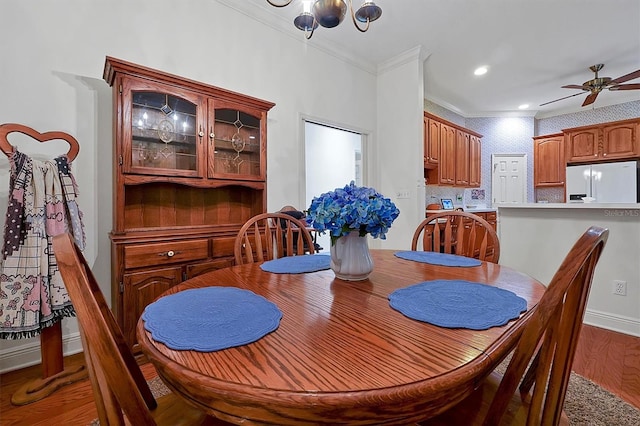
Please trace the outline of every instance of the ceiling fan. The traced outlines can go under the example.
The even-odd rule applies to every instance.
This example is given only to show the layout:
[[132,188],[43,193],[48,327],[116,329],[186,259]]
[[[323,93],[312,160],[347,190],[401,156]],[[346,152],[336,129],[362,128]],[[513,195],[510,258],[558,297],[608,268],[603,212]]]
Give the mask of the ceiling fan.
[[[580,89],[589,93],[581,106],[586,106],[592,104],[596,99],[599,93],[604,89],[613,90],[640,90],[640,84],[619,84],[640,77],[640,69],[612,80],[610,77],[599,77],[598,73],[604,66],[604,64],[597,64],[590,67],[590,70],[595,73],[594,79],[587,81],[581,85],[566,85],[561,88]],[[542,106],[558,101],[583,94],[582,92],[574,94],[541,104],[540,106]]]

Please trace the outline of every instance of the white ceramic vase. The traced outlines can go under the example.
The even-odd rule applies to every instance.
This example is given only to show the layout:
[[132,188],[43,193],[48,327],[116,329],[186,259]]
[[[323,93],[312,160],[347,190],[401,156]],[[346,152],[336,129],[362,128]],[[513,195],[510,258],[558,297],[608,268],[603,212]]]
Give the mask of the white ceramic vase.
[[367,236],[361,237],[357,231],[348,234],[337,239],[330,249],[331,258],[330,267],[334,272],[336,277],[343,280],[352,281],[364,280],[368,278],[373,269],[373,262],[368,247]]

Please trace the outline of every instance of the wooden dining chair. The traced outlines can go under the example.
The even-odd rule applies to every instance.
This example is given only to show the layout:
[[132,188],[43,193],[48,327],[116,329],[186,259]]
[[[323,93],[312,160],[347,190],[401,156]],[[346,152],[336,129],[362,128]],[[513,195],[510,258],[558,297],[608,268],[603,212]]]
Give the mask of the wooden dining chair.
[[79,325],[85,360],[87,366],[101,426],[124,425],[230,425],[225,422],[209,416],[202,411],[188,404],[173,393],[155,399],[108,306],[97,282],[84,257],[70,235],[65,233],[53,237],[53,249],[60,273],[74,307]]
[[[549,426],[568,423],[568,419],[562,410],[576,348],[595,268],[608,238],[609,230],[592,225],[575,243],[555,274],[522,333],[503,377],[494,371],[483,381],[469,397],[439,416],[420,423],[421,426],[462,425],[537,425]],[[521,381],[532,359],[536,360],[526,373],[533,379]]]
[[313,239],[304,222],[284,213],[265,213],[254,216],[243,225],[235,239],[234,250],[235,261],[236,265],[247,263],[261,262],[289,256],[315,253]]
[[498,236],[492,225],[482,218],[474,214],[460,211],[448,211],[431,214],[419,224],[414,233],[411,245],[411,250],[433,251],[459,255],[490,262],[498,263],[500,255],[500,246]]

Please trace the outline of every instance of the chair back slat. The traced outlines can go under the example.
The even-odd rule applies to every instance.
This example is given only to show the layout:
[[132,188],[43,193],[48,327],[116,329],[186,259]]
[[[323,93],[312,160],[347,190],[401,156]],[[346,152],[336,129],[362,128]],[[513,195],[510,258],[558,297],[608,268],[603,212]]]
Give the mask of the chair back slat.
[[[312,237],[304,222],[284,213],[263,213],[253,217],[244,224],[238,233],[234,246],[234,255],[236,264],[260,262],[276,259],[280,257],[315,253]],[[254,241],[255,247],[252,245],[250,241]]]
[[496,232],[487,221],[475,214],[458,211],[448,211],[431,214],[419,224],[414,233],[411,245],[411,250],[436,251],[470,257],[495,263],[499,262],[500,249],[499,240]]

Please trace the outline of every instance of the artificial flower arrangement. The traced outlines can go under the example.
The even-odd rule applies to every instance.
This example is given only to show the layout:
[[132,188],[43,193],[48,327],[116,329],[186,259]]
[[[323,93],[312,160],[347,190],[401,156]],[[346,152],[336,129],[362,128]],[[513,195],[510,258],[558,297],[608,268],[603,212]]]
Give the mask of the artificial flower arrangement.
[[372,188],[356,186],[353,180],[349,185],[322,194],[318,197],[314,197],[309,208],[306,212],[306,220],[308,224],[322,234],[329,230],[332,246],[341,237],[355,231],[359,231],[359,236],[363,237],[370,233],[373,238],[386,239],[386,235],[391,225],[400,213],[398,209],[390,199],[385,197]]

